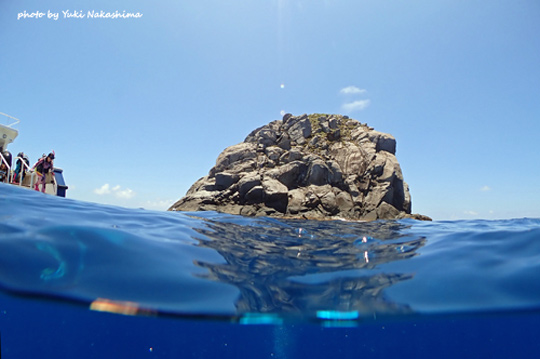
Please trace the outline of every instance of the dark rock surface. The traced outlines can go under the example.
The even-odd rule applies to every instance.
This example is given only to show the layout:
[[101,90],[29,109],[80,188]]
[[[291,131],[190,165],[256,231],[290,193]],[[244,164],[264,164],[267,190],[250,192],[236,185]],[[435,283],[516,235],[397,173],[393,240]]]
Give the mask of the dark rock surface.
[[182,211],[213,210],[232,214],[321,219],[339,218],[361,220],[412,218],[430,220],[426,216],[411,214],[411,199],[408,186],[404,181],[400,166],[395,156],[396,142],[393,136],[378,131],[346,116],[317,114],[296,116],[287,113],[282,120],[274,121],[251,132],[242,143],[226,148],[218,157],[215,165],[206,176],[194,183],[183,198],[176,202],[169,210]]

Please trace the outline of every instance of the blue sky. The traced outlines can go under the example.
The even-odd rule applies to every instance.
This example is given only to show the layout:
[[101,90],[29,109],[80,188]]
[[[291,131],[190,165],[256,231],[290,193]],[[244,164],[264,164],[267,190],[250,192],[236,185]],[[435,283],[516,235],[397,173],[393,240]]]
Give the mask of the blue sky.
[[[269,0],[85,1],[83,6],[67,0],[3,0],[0,5],[0,111],[21,119],[19,136],[9,148],[13,154],[24,150],[34,163],[41,154],[54,149],[57,156],[55,165],[64,169],[69,197],[85,201],[162,210],[184,195],[192,183],[208,173],[222,149],[242,141],[251,130],[281,117],[281,113],[342,113],[396,137],[398,145],[397,156],[412,193],[413,211],[441,219],[540,217],[539,167],[537,146],[540,124],[540,1],[424,0]],[[91,19],[86,14],[90,11],[141,13],[141,18]],[[85,18],[64,18],[63,11],[80,11]],[[22,12],[46,14],[41,18],[18,18]],[[47,18],[48,13],[58,13],[58,20]]]

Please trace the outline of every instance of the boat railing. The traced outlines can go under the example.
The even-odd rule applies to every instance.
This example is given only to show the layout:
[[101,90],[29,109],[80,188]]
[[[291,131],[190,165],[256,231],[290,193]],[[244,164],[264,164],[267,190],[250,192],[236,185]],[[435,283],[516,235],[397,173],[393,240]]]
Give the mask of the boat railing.
[[24,173],[26,168],[26,173],[24,177],[20,175],[18,179],[18,183],[13,183],[13,178],[15,174],[13,169],[11,174],[10,183],[15,184],[21,186],[23,186],[23,181],[26,176],[30,175],[31,179],[29,185],[32,188],[35,183],[35,171],[26,163],[25,158],[18,156],[17,156],[14,163],[17,163],[17,160],[20,160],[22,165],[21,172],[22,173]]
[[[15,162],[20,159],[22,164],[21,173],[26,169],[26,173],[23,178],[21,175],[16,183],[13,181],[14,171],[9,170],[9,183],[23,187],[34,189],[38,181],[37,174],[34,168],[31,168],[22,157],[18,156],[15,158]],[[52,170],[50,178],[52,182],[49,182],[53,187],[52,193],[55,195],[58,189],[58,184],[55,176]],[[9,165],[2,155],[2,159],[9,169]]]
[[0,111],[0,115],[4,116],[13,122],[5,124],[6,127],[10,127],[11,128],[16,125],[20,122],[20,120],[16,118],[1,112]]

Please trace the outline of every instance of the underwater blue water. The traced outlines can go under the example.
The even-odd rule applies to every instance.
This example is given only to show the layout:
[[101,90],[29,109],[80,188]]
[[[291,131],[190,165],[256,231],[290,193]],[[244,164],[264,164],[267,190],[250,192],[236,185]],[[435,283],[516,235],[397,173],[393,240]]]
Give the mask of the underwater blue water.
[[105,206],[49,196],[0,183],[0,351],[4,358],[385,358],[529,358],[540,356],[540,219],[530,219],[420,222],[411,220],[366,222],[284,220],[242,217],[211,212],[159,212]]

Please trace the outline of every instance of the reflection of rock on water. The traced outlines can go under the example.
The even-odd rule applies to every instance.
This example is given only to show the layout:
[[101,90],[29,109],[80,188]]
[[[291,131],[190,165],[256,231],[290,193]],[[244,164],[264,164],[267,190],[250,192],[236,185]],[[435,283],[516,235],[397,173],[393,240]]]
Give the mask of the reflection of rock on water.
[[297,294],[301,301],[299,306],[310,312],[330,308],[337,311],[358,311],[359,313],[368,314],[373,312],[384,313],[398,313],[402,311],[408,311],[405,307],[386,301],[382,294],[384,289],[396,283],[412,278],[412,275],[392,274],[377,274],[372,276],[339,278],[330,281],[313,284],[298,283],[289,290],[291,295]]
[[379,222],[365,223],[345,222],[283,221],[272,219],[261,219],[256,226],[246,226],[209,220],[206,228],[197,230],[204,236],[197,238],[201,246],[212,248],[221,254],[226,262],[217,264],[201,262],[195,263],[209,270],[208,279],[231,284],[239,288],[241,296],[235,304],[239,313],[275,313],[297,315],[307,315],[320,310],[357,311],[361,314],[410,312],[409,307],[385,300],[384,289],[396,283],[412,278],[412,274],[390,273],[379,270],[379,265],[416,256],[416,250],[425,244],[425,239],[406,237],[403,233],[407,226],[397,222]]

